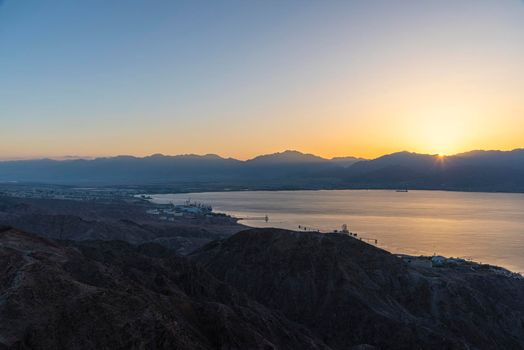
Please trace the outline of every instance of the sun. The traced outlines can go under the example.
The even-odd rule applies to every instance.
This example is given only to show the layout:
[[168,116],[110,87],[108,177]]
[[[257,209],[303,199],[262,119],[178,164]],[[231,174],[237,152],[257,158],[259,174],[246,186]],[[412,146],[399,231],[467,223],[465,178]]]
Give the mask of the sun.
[[472,135],[471,126],[475,124],[475,110],[468,105],[464,105],[448,100],[449,104],[441,104],[445,102],[437,102],[423,107],[426,109],[417,113],[413,113],[414,118],[412,119],[413,130],[416,130],[416,142],[421,150],[428,150],[431,154],[435,154],[441,159],[457,153],[457,151],[462,150]]

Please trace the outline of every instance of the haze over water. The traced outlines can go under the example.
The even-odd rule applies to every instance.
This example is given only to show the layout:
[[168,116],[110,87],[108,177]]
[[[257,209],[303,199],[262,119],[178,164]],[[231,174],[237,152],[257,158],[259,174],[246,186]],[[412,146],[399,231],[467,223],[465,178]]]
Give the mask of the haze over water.
[[276,227],[297,230],[299,225],[323,231],[339,229],[344,223],[361,237],[377,239],[380,248],[396,253],[431,255],[435,253],[439,255],[469,258],[479,262],[502,266],[516,272],[524,271],[524,194],[475,193],[428,191],[412,191],[405,193],[382,190],[332,190],[328,191],[256,191],[153,195],[153,202],[181,204],[189,198],[194,201],[204,202],[213,206],[214,211],[227,213],[240,218],[259,217],[267,214],[271,220],[267,223],[262,220],[242,220],[244,224],[256,227]]

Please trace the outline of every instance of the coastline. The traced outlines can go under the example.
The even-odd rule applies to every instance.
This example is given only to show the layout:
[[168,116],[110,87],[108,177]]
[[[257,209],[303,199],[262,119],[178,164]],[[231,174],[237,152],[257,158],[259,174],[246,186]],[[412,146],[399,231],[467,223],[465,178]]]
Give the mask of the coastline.
[[[220,188],[210,187],[181,189],[175,185],[171,188],[170,185],[162,186],[164,189],[155,190],[150,188],[158,185],[130,185],[128,186],[111,186],[118,188],[145,188],[148,195],[169,194],[191,194],[214,193],[249,192],[288,192],[309,191],[313,192],[324,191],[395,191],[402,187],[376,187],[372,188],[366,187],[324,187],[320,188],[300,187],[290,187],[262,188],[258,187],[228,188],[230,187]],[[454,188],[414,187],[408,187],[408,192],[417,191],[440,192],[463,193],[503,194],[519,194],[524,195],[524,191],[476,190],[470,190],[462,188],[452,189]]]
[[[407,193],[399,193],[387,190],[344,190],[338,191],[326,190],[306,191],[241,191],[165,194],[161,195],[152,194],[152,202],[157,203],[178,202],[189,198],[203,202],[207,202],[214,207],[214,211],[222,212],[237,218],[269,215],[269,222],[246,220],[238,220],[239,224],[254,228],[278,228],[296,231],[299,225],[315,231],[330,232],[347,222],[353,231],[359,233],[366,239],[378,239],[378,247],[394,254],[405,254],[415,256],[426,256],[439,255],[462,258],[505,268],[511,271],[524,272],[522,259],[515,255],[515,247],[505,241],[505,235],[517,235],[522,219],[518,208],[507,214],[506,199],[511,206],[524,200],[521,194],[465,193],[442,191],[411,191]],[[476,212],[489,212],[501,209],[501,218],[490,215],[477,215]],[[511,223],[512,230],[505,221],[505,226],[500,226],[498,220],[518,220]],[[446,212],[442,212],[441,201],[450,207]],[[411,213],[413,208],[423,208],[421,212]],[[487,203],[491,206],[482,210],[477,210],[483,207],[483,203]],[[435,203],[435,208],[426,206],[428,202]],[[388,208],[387,212],[381,212],[384,205]],[[456,200],[464,208],[456,207]],[[519,237],[515,244],[522,244]],[[477,205],[471,209],[471,201]],[[502,227],[511,231],[501,231]],[[380,202],[385,195],[385,202]]]

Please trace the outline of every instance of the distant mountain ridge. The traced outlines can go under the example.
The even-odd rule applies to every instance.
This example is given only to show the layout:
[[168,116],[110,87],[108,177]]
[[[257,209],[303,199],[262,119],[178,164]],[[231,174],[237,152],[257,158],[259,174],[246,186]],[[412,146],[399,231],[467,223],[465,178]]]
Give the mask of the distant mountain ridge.
[[178,184],[181,190],[185,190],[184,184],[192,184],[192,188],[198,190],[245,189],[323,189],[346,188],[397,188],[483,191],[524,192],[524,148],[511,151],[473,151],[450,156],[445,156],[400,152],[386,155],[370,160],[353,157],[346,157],[329,159],[293,150],[260,156],[244,161],[231,158],[224,158],[216,154],[198,155],[191,154],[171,156],[156,154],[147,157],[121,156],[103,158],[62,160],[41,159],[0,162],[0,182],[29,182],[72,185],[81,184],[104,185],[169,185]]
[[246,161],[246,163],[279,163],[284,164],[299,163],[314,163],[329,162],[329,160],[312,154],[305,154],[295,150],[285,150],[287,151],[277,153],[258,156],[252,159]]

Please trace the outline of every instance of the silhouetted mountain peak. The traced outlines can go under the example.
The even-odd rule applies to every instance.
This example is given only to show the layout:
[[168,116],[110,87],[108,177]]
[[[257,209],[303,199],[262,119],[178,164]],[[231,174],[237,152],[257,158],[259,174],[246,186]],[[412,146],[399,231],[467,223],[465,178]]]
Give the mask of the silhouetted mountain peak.
[[156,154],[143,158],[125,155],[87,160],[53,160],[47,159],[0,162],[0,181],[35,182],[61,184],[101,184],[105,185],[126,184],[166,184],[190,181],[195,184],[216,183],[216,188],[301,189],[352,188],[386,188],[451,189],[456,190],[520,192],[524,191],[524,149],[518,149],[511,151],[474,151],[445,157],[404,151],[390,154],[371,160],[364,160],[352,157],[341,157],[329,159],[293,150],[259,156],[247,161],[221,157],[215,154],[198,155],[192,154],[171,156]]
[[257,163],[313,163],[324,162],[328,161],[327,159],[311,154],[304,153],[294,150],[286,150],[286,151],[270,154],[258,156],[246,162]]
[[412,159],[431,158],[436,157],[436,155],[424,154],[413,152],[405,151],[402,151],[393,153],[385,155],[384,155],[375,159],[375,160],[384,159]]
[[151,155],[150,154],[149,158],[160,158],[167,157],[164,154],[160,153],[156,153]]
[[489,150],[475,150],[467,152],[456,154],[455,157],[486,157],[509,156],[513,156],[524,155],[524,149],[515,149],[511,151]]

